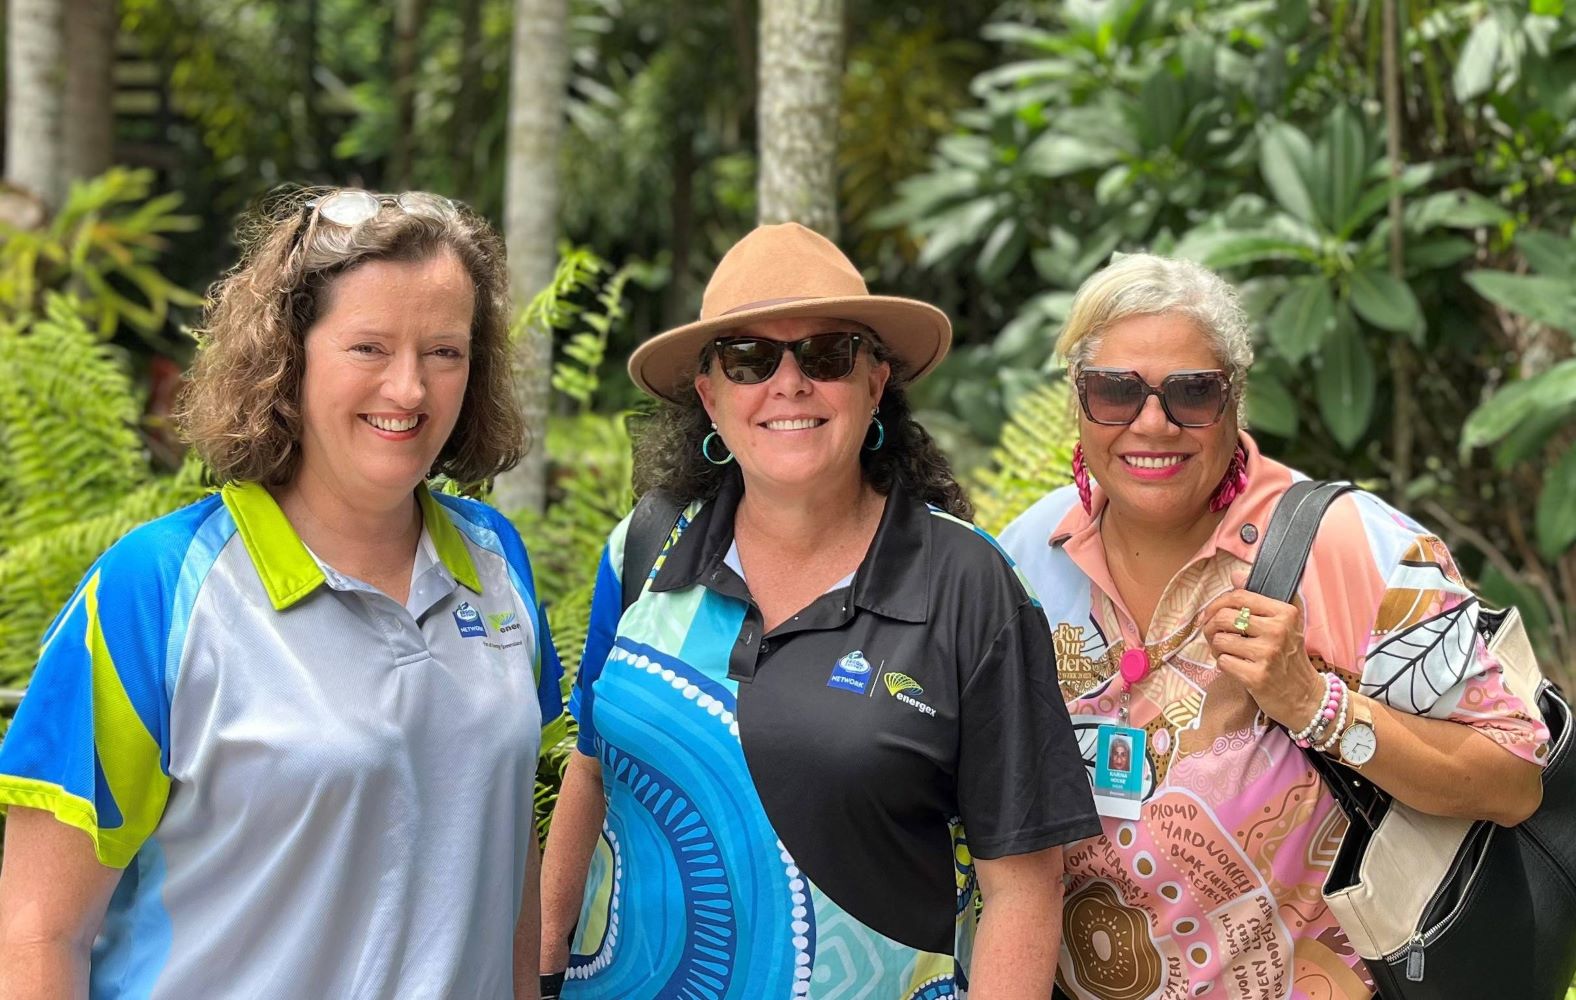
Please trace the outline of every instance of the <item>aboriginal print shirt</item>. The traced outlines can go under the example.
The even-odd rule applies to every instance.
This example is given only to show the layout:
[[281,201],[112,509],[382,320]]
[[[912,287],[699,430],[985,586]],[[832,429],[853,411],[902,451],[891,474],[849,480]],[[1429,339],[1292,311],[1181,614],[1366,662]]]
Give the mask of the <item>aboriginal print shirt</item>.
[[611,537],[596,587],[587,652],[571,706],[580,719],[580,751],[600,758],[607,820],[592,866],[564,993],[565,998],[784,1000],[801,997],[927,1000],[963,995],[975,913],[974,857],[993,858],[1030,852],[1095,835],[1100,829],[1056,680],[1050,636],[1040,610],[990,536],[893,489],[870,549],[855,574],[770,633],[729,559],[740,480],[734,473],[711,504],[690,506],[643,596],[621,615],[619,572],[627,521]]
[[[1202,610],[1249,568],[1276,501],[1298,474],[1262,456],[1246,434],[1249,484],[1198,555],[1168,582],[1147,634],[1140,633],[1111,583],[1098,532],[1104,497],[1095,489],[1093,517],[1083,510],[1073,486],[1054,491],[1004,530],[1000,539],[1044,601],[1057,652],[1060,682],[1087,765],[1092,769],[1097,727],[1115,721],[1125,700],[1131,724],[1148,732],[1143,809],[1137,822],[1102,817],[1105,834],[1070,850],[1059,985],[1078,1000],[1210,997],[1225,1000],[1366,1000],[1373,992],[1365,970],[1323,902],[1319,890],[1347,823],[1287,731],[1266,721],[1244,687],[1217,669],[1198,627]],[[1300,590],[1306,645],[1315,665],[1334,670],[1351,686],[1399,710],[1469,724],[1513,754],[1541,764],[1548,730],[1504,684],[1476,629],[1480,608],[1442,541],[1371,494],[1353,492],[1336,501],[1322,524]],[[1123,651],[1140,646],[1148,653],[1152,671],[1129,689],[1117,670]]]

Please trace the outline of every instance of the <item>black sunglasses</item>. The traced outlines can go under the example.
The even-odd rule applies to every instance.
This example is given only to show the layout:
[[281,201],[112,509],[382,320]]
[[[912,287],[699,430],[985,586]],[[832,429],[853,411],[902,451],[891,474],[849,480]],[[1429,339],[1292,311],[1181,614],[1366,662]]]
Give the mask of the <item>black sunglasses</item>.
[[826,332],[790,342],[757,337],[737,337],[714,340],[710,346],[710,354],[716,358],[726,379],[739,384],[757,384],[772,377],[786,352],[792,353],[801,372],[810,379],[818,381],[835,381],[846,377],[852,372],[859,347],[863,340],[862,334],[850,332]]
[[1190,370],[1174,372],[1163,379],[1158,387],[1147,383],[1137,371],[1095,367],[1082,369],[1075,378],[1079,399],[1086,416],[1093,423],[1112,426],[1129,424],[1138,417],[1150,396],[1158,396],[1163,410],[1170,422],[1183,428],[1200,428],[1213,425],[1221,418],[1230,399],[1231,383],[1225,372],[1218,370]]

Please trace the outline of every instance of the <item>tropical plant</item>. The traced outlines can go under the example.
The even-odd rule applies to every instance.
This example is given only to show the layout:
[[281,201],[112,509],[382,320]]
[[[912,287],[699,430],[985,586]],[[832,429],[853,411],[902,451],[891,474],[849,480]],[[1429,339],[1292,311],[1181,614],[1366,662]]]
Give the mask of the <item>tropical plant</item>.
[[133,527],[202,496],[200,468],[190,460],[175,477],[155,474],[138,430],[142,402],[120,351],[103,343],[90,325],[93,309],[72,298],[48,293],[40,317],[13,317],[0,323],[0,368],[8,372],[8,389],[0,398],[0,688],[23,688],[33,667],[42,636],[89,566],[107,548]]
[[1515,245],[1533,273],[1477,269],[1465,275],[1468,283],[1495,306],[1520,349],[1499,361],[1491,371],[1500,376],[1499,384],[1467,418],[1460,438],[1463,458],[1474,449],[1493,447],[1494,468],[1517,487],[1537,492],[1531,537],[1521,528],[1509,532],[1514,559],[1485,539],[1496,582],[1502,581],[1507,597],[1529,611],[1539,608],[1556,640],[1556,649],[1567,657],[1576,654],[1576,501],[1576,365],[1571,337],[1576,336],[1576,239],[1527,229],[1516,236]]
[[989,465],[977,471],[969,483],[977,525],[992,533],[999,533],[1007,524],[1050,491],[1071,482],[1071,456],[1077,437],[1077,419],[1065,379],[1049,380],[1018,398],[1012,407],[997,446],[992,451]]
[[[1227,272],[1243,273],[1254,265],[1273,264],[1273,276],[1243,287],[1265,323],[1267,346],[1279,364],[1265,368],[1255,383],[1258,426],[1284,437],[1297,433],[1297,425],[1276,420],[1293,414],[1285,384],[1307,363],[1313,365],[1318,409],[1325,428],[1341,447],[1350,450],[1362,439],[1373,417],[1379,379],[1374,359],[1394,335],[1403,335],[1418,349],[1427,345],[1427,321],[1412,287],[1389,270],[1391,224],[1385,213],[1392,197],[1411,196],[1426,188],[1438,171],[1432,164],[1411,165],[1394,178],[1372,130],[1352,110],[1340,105],[1330,112],[1316,138],[1285,122],[1269,122],[1260,130],[1259,169],[1270,199],[1244,196],[1182,238],[1174,252]],[[1457,265],[1476,250],[1472,241],[1439,230],[1472,230],[1508,221],[1507,212],[1470,190],[1454,190],[1414,198],[1405,208],[1406,256],[1411,278]]]
[[203,301],[167,279],[154,264],[167,247],[166,234],[189,231],[197,225],[197,219],[175,213],[182,200],[178,193],[151,197],[153,172],[113,168],[101,176],[72,184],[64,203],[42,228],[17,228],[0,220],[0,310],[11,315],[38,312],[51,289],[78,294],[78,305],[104,339],[125,324],[153,343],[165,346],[159,339],[173,306],[196,307]]

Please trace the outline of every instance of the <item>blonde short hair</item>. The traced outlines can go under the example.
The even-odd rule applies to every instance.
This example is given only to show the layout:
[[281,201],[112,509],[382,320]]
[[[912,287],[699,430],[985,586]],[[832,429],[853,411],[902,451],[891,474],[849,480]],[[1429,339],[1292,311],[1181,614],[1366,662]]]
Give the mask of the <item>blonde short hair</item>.
[[280,486],[292,480],[299,465],[301,426],[300,387],[305,365],[304,337],[327,303],[335,278],[362,264],[377,260],[420,262],[450,252],[464,268],[474,287],[470,373],[458,421],[431,471],[468,484],[484,481],[517,464],[526,447],[526,430],[515,398],[509,334],[509,290],[503,242],[487,221],[457,203],[441,217],[409,213],[385,204],[373,218],[353,227],[309,223],[309,202],[327,191],[306,189],[275,196],[242,223],[240,263],[210,289],[204,328],[198,331],[199,349],[176,409],[177,426],[220,481],[245,480]]
[[1251,325],[1235,290],[1215,272],[1191,261],[1145,253],[1119,255],[1113,262],[1088,278],[1076,292],[1071,310],[1056,344],[1056,352],[1066,360],[1072,376],[1085,366],[1098,348],[1103,334],[1119,321],[1138,316],[1172,314],[1188,317],[1210,342],[1213,352],[1231,379],[1234,395],[1239,398],[1254,357],[1251,335]]

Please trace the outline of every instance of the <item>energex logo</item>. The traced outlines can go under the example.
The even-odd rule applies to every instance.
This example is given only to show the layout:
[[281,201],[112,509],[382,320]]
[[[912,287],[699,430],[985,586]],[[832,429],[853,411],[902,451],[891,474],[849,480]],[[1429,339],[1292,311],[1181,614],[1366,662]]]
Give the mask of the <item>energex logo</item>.
[[460,604],[452,614],[461,637],[485,637],[487,632],[480,613],[467,602]]
[[917,696],[925,694],[923,687],[910,677],[900,672],[888,672],[883,675],[884,685],[894,699],[915,709],[925,715],[935,717],[936,711],[933,707],[919,700]]

